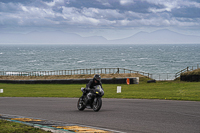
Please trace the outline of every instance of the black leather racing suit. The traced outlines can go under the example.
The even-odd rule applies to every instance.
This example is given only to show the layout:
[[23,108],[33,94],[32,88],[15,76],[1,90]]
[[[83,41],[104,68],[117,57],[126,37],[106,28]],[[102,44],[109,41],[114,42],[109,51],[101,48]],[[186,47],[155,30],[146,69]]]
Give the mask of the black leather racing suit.
[[88,84],[87,84],[85,89],[87,90],[85,91],[89,91],[90,89],[94,89],[94,86],[99,85],[100,85],[102,89],[102,85],[101,81],[97,81],[97,83],[95,83],[95,79],[91,79],[93,80],[90,80]]

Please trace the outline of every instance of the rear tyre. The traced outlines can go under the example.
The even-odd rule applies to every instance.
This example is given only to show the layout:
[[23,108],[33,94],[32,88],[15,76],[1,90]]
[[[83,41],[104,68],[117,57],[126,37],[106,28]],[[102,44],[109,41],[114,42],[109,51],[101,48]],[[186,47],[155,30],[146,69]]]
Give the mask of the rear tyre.
[[77,106],[78,110],[83,111],[85,108],[84,104],[81,97],[80,99],[79,97],[78,103],[77,101]]
[[96,100],[94,100],[93,105],[93,109],[96,113],[97,112],[101,109],[102,103],[102,99],[100,98],[96,98]]

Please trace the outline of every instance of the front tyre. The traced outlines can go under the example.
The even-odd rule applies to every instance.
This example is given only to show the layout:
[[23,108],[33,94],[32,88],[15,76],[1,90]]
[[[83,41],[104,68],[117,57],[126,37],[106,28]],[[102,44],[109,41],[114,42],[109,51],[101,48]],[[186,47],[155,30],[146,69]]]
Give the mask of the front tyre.
[[95,98],[93,104],[93,109],[96,113],[97,112],[101,109],[102,104],[102,100],[99,96],[99,98]]
[[79,97],[78,103],[77,101],[77,106],[78,110],[83,111],[85,108],[84,104],[81,97],[80,99]]

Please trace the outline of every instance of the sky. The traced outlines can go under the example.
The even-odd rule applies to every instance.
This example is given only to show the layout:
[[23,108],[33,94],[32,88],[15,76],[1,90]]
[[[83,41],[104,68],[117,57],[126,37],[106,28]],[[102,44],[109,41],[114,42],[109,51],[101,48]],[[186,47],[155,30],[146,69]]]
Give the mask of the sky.
[[27,33],[35,31],[45,32],[60,31],[68,33],[75,33],[84,37],[91,36],[102,36],[109,40],[115,39],[119,39],[131,36],[141,31],[152,32],[161,29],[168,29],[180,33],[190,35],[196,35],[200,36],[200,0],[0,0],[0,33]]

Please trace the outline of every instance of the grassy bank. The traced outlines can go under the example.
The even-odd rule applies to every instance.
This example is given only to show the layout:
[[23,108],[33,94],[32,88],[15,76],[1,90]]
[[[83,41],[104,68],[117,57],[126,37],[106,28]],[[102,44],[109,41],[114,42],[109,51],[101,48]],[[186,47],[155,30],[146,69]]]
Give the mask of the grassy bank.
[[[121,84],[115,85],[117,84],[103,84],[103,86],[105,93],[104,98],[121,98],[142,99],[162,99],[177,100],[181,100],[200,101],[200,82],[191,82],[169,81],[152,83],[148,83],[144,80],[137,84],[130,84],[132,85]],[[82,93],[80,89],[81,87],[85,87],[85,84],[72,84],[68,85],[62,84],[0,84],[0,89],[3,89],[4,93],[0,93],[0,97],[75,97],[79,98],[82,94]],[[117,85],[122,87],[122,92],[120,93],[116,93],[117,89]]]
[[196,69],[192,71],[190,71],[180,74],[183,75],[200,75],[200,68]]
[[[47,76],[49,75],[45,76],[0,76],[0,80],[43,80],[58,79],[82,79],[93,78],[94,75],[92,74],[78,74],[76,75],[53,75]],[[116,73],[117,74],[101,74],[101,78],[115,78],[130,77],[146,77],[142,75],[137,73],[124,73],[120,74]]]
[[51,133],[46,131],[40,129],[29,126],[23,124],[11,122],[4,120],[0,120],[0,132],[3,133]]

